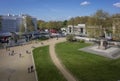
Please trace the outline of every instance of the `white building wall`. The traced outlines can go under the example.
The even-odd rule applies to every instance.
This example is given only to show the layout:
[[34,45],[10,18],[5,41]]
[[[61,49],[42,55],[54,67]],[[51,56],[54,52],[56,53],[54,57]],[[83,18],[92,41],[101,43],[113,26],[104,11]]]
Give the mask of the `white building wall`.
[[[24,24],[25,27],[26,27],[26,21],[24,22],[26,16],[25,15],[19,15],[19,16],[18,15],[10,15],[9,13],[8,15],[1,15],[2,16],[2,29],[0,30],[0,33],[8,33],[8,32],[19,32],[19,30],[22,23]],[[33,18],[33,22],[35,26],[35,30],[37,30],[37,19],[36,18]],[[32,18],[32,17],[31,17]],[[24,22],[24,23],[23,22]]]
[[[67,29],[67,32],[68,34],[82,35],[82,36],[86,36],[86,27],[85,27],[85,24],[78,24],[77,26],[73,26],[73,25],[68,25],[68,29]],[[70,29],[72,29],[70,30]],[[71,32],[70,32],[71,31]]]
[[3,19],[2,22],[2,32],[12,32],[16,31],[16,20],[12,19]]

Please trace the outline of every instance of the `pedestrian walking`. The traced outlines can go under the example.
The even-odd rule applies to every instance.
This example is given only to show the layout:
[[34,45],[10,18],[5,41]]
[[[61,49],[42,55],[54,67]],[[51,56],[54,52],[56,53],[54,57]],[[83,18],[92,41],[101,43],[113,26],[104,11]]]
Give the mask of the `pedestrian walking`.
[[30,67],[28,67],[28,73],[30,73]]
[[13,56],[13,52],[11,52],[11,56]]
[[11,55],[9,52],[9,57]]
[[31,71],[32,73],[33,71],[33,65],[30,67]]
[[27,55],[28,54],[28,50],[26,50]]
[[12,54],[14,54],[14,50],[12,50]]
[[41,42],[41,46],[42,45],[45,43]]
[[55,40],[58,40],[58,36],[57,34],[57,39]]
[[21,53],[20,52],[19,57],[22,57]]

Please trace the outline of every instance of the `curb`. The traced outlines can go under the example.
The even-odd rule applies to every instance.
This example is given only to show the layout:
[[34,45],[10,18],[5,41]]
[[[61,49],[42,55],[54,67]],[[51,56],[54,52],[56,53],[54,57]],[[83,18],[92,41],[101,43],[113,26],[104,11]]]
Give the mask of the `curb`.
[[[32,60],[35,71],[34,70],[36,81],[38,81],[37,71],[36,70],[35,63],[33,57],[33,52],[32,53]],[[33,51],[33,48],[32,50]]]

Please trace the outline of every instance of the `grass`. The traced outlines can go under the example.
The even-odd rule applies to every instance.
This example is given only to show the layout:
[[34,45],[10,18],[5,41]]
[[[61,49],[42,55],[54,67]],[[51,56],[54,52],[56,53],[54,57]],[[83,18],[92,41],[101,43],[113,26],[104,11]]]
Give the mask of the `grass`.
[[49,46],[43,46],[45,47],[40,47],[33,50],[33,54],[36,68],[37,72],[38,78],[39,81],[66,81],[62,75],[53,63],[50,57],[49,52]]
[[111,59],[96,55],[85,52],[79,51],[78,49],[91,45],[89,44],[75,42],[73,43],[67,42],[63,42],[65,43],[60,43],[56,45],[56,52],[58,56],[61,60],[64,65],[73,73],[73,75],[77,77],[79,81],[116,81],[120,80],[120,59],[115,60],[111,60]]

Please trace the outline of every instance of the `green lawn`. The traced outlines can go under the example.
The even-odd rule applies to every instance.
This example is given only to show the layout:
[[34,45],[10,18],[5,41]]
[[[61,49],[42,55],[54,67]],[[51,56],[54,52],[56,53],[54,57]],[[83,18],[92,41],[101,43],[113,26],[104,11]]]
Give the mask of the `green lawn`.
[[78,49],[85,47],[91,44],[80,43],[76,42],[72,43],[68,42],[63,42],[65,43],[60,43],[56,45],[56,52],[58,56],[61,60],[64,65],[73,73],[73,75],[77,77],[79,81],[116,81],[120,80],[120,59],[115,60],[111,60],[111,59],[96,55],[80,51]]
[[49,46],[43,46],[45,47],[40,47],[33,50],[33,54],[35,62],[36,70],[37,70],[38,80],[41,81],[66,81],[62,75],[59,71],[55,66],[52,61],[49,54]]

